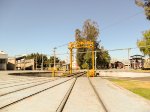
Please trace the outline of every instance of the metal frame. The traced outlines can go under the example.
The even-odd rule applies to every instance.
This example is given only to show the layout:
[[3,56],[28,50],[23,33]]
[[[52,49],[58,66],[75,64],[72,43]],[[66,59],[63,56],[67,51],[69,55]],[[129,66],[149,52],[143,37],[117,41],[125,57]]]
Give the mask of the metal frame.
[[94,42],[90,41],[76,41],[74,42],[70,42],[68,46],[68,48],[70,51],[70,74],[72,74],[72,54],[73,54],[72,50],[74,49],[85,48],[92,49],[92,73],[93,71],[92,75],[95,75],[93,74],[95,70],[94,65],[95,64],[94,59]]

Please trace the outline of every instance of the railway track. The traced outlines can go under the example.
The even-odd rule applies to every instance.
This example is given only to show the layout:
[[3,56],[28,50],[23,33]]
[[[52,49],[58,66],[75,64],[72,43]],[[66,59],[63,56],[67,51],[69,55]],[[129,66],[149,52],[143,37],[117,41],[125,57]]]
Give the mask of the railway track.
[[0,90],[3,89],[9,88],[12,87],[25,85],[35,83],[37,82],[48,81],[52,79],[37,79],[39,80],[35,79],[37,80],[31,80],[23,82],[22,80],[22,82],[10,84],[6,85],[2,85],[0,86]]
[[[72,84],[64,97],[56,111],[57,112],[65,112],[68,110],[64,110],[64,109],[69,98],[71,94],[71,92],[76,83],[77,79],[77,76],[76,78]],[[108,111],[105,105],[102,100],[98,94],[98,93],[93,84],[92,83],[92,82],[89,77],[87,77],[90,85],[95,94],[96,97],[98,101],[101,106],[100,108],[103,108],[100,110],[104,110],[101,112],[108,112]],[[74,108],[75,109],[76,109],[75,105]]]
[[[120,110],[133,112],[133,111],[140,112],[149,112],[149,106],[146,102],[139,103],[139,99],[135,100],[136,98],[131,97],[132,95],[125,94],[125,92],[116,87],[110,83],[109,83],[103,79],[99,78],[85,77],[82,76],[86,73],[77,73],[73,75],[71,75],[68,77],[59,78],[53,81],[44,84],[31,87],[21,90],[15,91],[13,92],[0,97],[0,112],[84,112],[111,112],[109,111],[116,112],[120,112]],[[134,107],[131,105],[135,103],[139,106]],[[126,100],[127,97],[131,101]],[[142,110],[141,107],[142,106],[144,107]]]
[[[72,90],[74,89],[74,85],[75,86],[78,79],[78,77],[85,75],[85,72],[81,72],[83,73],[77,73],[73,75],[70,75],[69,78],[59,78],[49,81],[51,82],[45,82],[47,81],[37,84],[27,87],[22,88],[17,90],[11,91],[5,94],[1,95],[0,96],[0,102],[5,101],[2,103],[0,103],[0,110],[1,112],[5,112],[5,110],[10,109],[8,108],[14,107],[18,104],[22,102],[28,101],[26,100],[35,96],[35,97],[47,91],[54,90],[53,88],[60,87],[58,86],[64,85],[64,86],[61,87],[65,87],[65,84],[67,84],[69,81],[70,85],[66,87],[68,87],[68,88],[65,93],[63,97],[62,95],[62,100],[60,101],[58,101],[57,106],[54,108],[55,112],[65,112],[67,111],[63,109],[65,108],[67,104],[71,94],[72,94]],[[91,87],[89,88],[93,88],[90,90],[93,91],[94,94],[96,99],[98,100],[99,105],[102,105],[99,107],[104,109],[102,109],[103,111],[101,112],[108,112],[108,111],[103,101],[100,97],[96,89],[93,84],[91,79],[88,77],[83,77],[85,78],[89,81],[87,81]],[[21,93],[26,93],[26,94],[20,97],[18,97],[18,94],[23,94]],[[30,91],[33,87],[34,89],[34,91],[30,92]],[[4,99],[9,99],[7,98],[11,98],[11,101]],[[47,112],[49,111],[44,111]],[[70,82],[71,80],[71,84]]]
[[[17,79],[15,77],[13,80],[9,80],[3,79],[1,82],[0,80],[0,85],[5,85],[12,84],[16,83],[25,82],[36,80],[40,80],[39,79],[39,78],[35,78],[31,77],[33,78],[29,78],[25,79],[27,78],[21,79],[23,78],[19,79],[15,80]],[[45,78],[41,78],[40,79],[44,79]],[[18,76],[18,78],[19,78],[19,77]]]
[[[69,81],[72,80],[73,80],[78,77],[84,74],[83,73],[76,75],[76,77],[72,77],[65,79],[67,78],[58,79],[53,81],[53,84],[52,81],[45,84],[35,85],[32,87],[31,86],[26,88],[24,88],[14,91],[12,91],[4,95],[0,96],[0,110],[4,109],[15,104],[20,102],[28,98],[30,98],[43,92],[51,89],[60,85],[64,84]],[[21,96],[17,94],[23,94],[24,92],[24,94],[25,95]],[[9,97],[11,100],[11,101],[8,99]],[[29,90],[33,89],[32,90],[32,91]]]
[[[0,90],[0,96],[4,96],[15,92],[21,91],[26,89],[29,89],[29,88],[35,87],[40,85],[45,84],[56,80],[60,78],[54,79],[53,80],[51,79],[51,80],[49,79],[49,80],[44,80],[44,81],[37,81],[36,83],[33,83],[34,84],[30,83],[30,84],[28,84],[26,83],[26,84],[24,84],[24,86],[23,85],[20,85],[19,87],[17,86],[17,87],[13,87],[11,90],[10,88],[4,88],[4,89]],[[32,84],[32,85],[31,85]]]
[[88,80],[97,98],[99,102],[102,106],[105,112],[108,112],[108,110],[106,106],[101,98],[98,93],[92,82],[90,78],[88,76]]

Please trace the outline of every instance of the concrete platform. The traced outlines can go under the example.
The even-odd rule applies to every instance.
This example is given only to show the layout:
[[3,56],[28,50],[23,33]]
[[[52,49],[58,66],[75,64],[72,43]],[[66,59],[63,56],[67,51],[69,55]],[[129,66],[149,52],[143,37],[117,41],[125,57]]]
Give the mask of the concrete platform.
[[9,104],[23,98],[35,93],[41,91],[45,89],[53,86],[66,80],[66,78],[62,78],[62,79],[57,80],[53,82],[51,82],[44,84],[31,88],[26,89],[24,90],[9,94],[5,96],[1,96],[0,99],[0,108],[6,105],[10,105]]
[[37,95],[27,99],[8,107],[4,109],[0,110],[0,112],[56,112],[56,111],[64,97],[67,92],[67,91],[74,80],[71,80],[67,82],[66,83],[56,87],[52,89],[50,89],[41,93]]
[[120,88],[117,86],[116,86],[109,81],[104,79],[98,78],[91,78],[92,81],[99,94],[99,95],[103,101],[107,108],[109,112],[150,112],[150,101],[147,100],[127,90]]
[[75,85],[69,98],[64,108],[63,112],[106,112],[103,109],[103,108],[99,102],[87,78],[85,77],[80,77],[82,78],[78,78]]
[[11,86],[10,83],[8,87],[8,84],[6,88],[4,88],[0,89],[0,96],[2,96],[11,92],[11,93],[17,91],[25,89],[30,87],[30,88],[34,86],[39,86],[41,84],[47,83],[51,81],[55,80],[55,78],[49,78],[51,79],[41,80],[37,80],[30,82],[25,82],[20,84],[19,82],[19,84],[17,83],[18,84]]

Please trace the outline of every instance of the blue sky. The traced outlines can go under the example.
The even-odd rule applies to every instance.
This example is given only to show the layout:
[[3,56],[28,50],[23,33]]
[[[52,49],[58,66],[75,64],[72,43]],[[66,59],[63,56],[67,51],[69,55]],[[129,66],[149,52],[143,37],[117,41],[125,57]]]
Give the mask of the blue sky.
[[[150,21],[146,20],[143,9],[135,5],[134,0],[0,0],[0,50],[7,52],[11,56],[28,53],[35,52],[43,53],[48,54],[52,54],[53,48],[67,43],[74,40],[74,33],[75,29],[79,28],[81,29],[84,21],[87,19],[90,19],[97,22],[99,26],[100,32],[99,40],[101,40],[101,44],[107,49],[116,49],[121,48],[136,47],[136,41],[142,37],[142,32],[146,30],[150,29]],[[114,57],[123,57],[127,55],[127,51],[120,51],[116,52],[109,52]],[[63,53],[67,52],[67,46],[57,48],[57,53]],[[132,51],[132,54],[137,54],[139,49]]]

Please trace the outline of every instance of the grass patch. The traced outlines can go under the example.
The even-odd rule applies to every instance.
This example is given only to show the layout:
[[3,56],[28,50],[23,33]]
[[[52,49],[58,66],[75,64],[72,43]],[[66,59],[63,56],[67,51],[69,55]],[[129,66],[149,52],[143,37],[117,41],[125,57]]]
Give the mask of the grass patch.
[[134,93],[139,95],[145,98],[150,100],[150,81],[146,81],[134,80],[120,79],[110,78],[112,79],[108,79],[111,81],[117,84],[118,85],[123,87],[133,92]]
[[138,69],[136,70],[130,70],[130,72],[143,73],[150,73],[150,70],[146,70]]
[[150,101],[150,89],[146,88],[135,88],[133,89],[134,88],[130,89],[129,90],[136,94],[143,96],[145,98],[149,99]]

